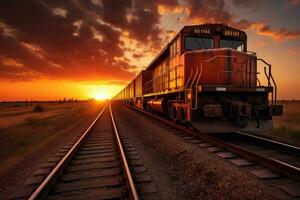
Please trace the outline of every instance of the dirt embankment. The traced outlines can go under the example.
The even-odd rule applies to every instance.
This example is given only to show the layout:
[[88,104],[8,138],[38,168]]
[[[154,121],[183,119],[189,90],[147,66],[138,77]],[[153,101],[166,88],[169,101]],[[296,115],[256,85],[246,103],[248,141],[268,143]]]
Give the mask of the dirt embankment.
[[196,147],[196,145],[184,142],[183,139],[171,133],[156,122],[122,105],[114,105],[113,109],[114,111],[120,132],[125,131],[128,137],[139,153],[143,158],[149,170],[151,170],[154,181],[161,195],[162,199],[261,199],[285,199],[286,197],[282,191],[264,184],[252,175],[246,170],[242,170],[234,165],[219,158],[214,154],[209,153],[207,150]]
[[256,133],[256,134],[273,139],[286,143],[300,147],[300,102],[298,101],[286,101],[282,102],[278,102],[278,104],[282,104],[284,109],[283,112],[283,116],[277,116],[273,117],[273,122],[274,128],[272,131],[262,132]]
[[[18,111],[18,107],[9,111],[9,115],[4,115],[0,119],[0,125],[2,119],[7,121],[7,118],[14,119],[13,113],[16,113],[15,117],[19,120],[9,122],[0,132],[0,144],[1,148],[0,155],[0,199],[3,199],[7,197],[11,191],[15,190],[23,184],[26,179],[32,175],[36,168],[53,156],[58,149],[64,146],[81,133],[92,121],[103,105],[86,102],[78,102],[80,103],[50,104],[46,104],[42,105],[44,109],[43,112],[32,112],[27,108],[20,108],[23,114]],[[23,112],[26,109],[29,111]]]

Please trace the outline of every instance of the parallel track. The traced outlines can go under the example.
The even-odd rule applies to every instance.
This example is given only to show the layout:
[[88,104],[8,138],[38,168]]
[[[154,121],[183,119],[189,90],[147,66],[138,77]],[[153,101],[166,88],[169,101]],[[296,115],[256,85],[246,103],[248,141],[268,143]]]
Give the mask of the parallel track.
[[300,168],[300,148],[287,144],[286,144],[251,134],[237,131],[238,132],[233,132],[221,134],[212,134],[211,136],[230,144],[240,147],[264,156],[278,161],[294,167]]
[[[249,135],[249,134],[238,132],[234,133],[241,138],[248,138],[248,141],[243,139],[244,143],[241,142],[237,143],[238,140],[230,140],[229,136],[226,140],[226,133],[222,136],[218,135],[218,137],[202,133],[196,130],[190,129],[166,119],[150,113],[130,105],[126,104],[125,105],[163,123],[164,124],[170,127],[181,131],[194,137],[217,146],[221,148],[226,149],[236,154],[258,163],[269,168],[278,173],[283,174],[297,181],[300,181],[300,166],[299,160],[300,152],[300,148],[289,145],[266,139]],[[264,151],[257,151],[253,149],[257,148],[262,146],[265,149],[276,149],[277,153],[279,152],[281,158],[293,158],[291,162],[287,162],[287,159],[278,159],[276,153],[271,156],[262,152]],[[249,143],[251,143],[252,148],[248,148],[250,147]],[[245,141],[249,144],[246,146]]]
[[58,163],[40,185],[36,189],[29,199],[31,200],[40,199],[70,199],[74,200],[79,199],[132,199],[137,200],[138,196],[126,158],[110,105],[106,105],[94,121],[79,139]]

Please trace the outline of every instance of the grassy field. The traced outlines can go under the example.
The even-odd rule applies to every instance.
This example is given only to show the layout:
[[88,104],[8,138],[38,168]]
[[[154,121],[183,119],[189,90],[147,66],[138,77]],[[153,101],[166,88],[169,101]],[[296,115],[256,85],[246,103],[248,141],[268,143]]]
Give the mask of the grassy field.
[[300,101],[281,101],[283,102],[279,102],[279,104],[283,104],[284,108],[284,111],[283,116],[274,117],[273,120],[273,124],[274,128],[272,131],[259,133],[265,136],[273,138],[280,141],[289,143],[298,146],[300,146]]
[[38,103],[39,107],[38,108],[36,103],[32,105],[23,103],[0,103],[0,144],[1,148],[0,155],[0,161],[1,165],[0,170],[0,175],[24,158],[30,153],[44,145],[48,142],[57,138],[81,124],[89,118],[94,116],[99,110],[100,105],[94,102],[87,102],[45,103]]

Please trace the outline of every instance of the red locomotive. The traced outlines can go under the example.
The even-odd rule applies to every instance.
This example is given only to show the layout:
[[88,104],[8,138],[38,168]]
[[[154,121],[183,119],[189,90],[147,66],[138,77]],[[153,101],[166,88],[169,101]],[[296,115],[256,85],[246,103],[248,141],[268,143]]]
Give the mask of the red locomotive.
[[[185,26],[148,66],[146,70],[144,70],[121,91],[112,99],[120,100],[151,112],[163,113],[173,120],[191,123],[195,127],[205,132],[210,132],[236,130],[253,130],[272,127],[272,116],[277,115],[282,115],[282,106],[277,104],[276,100],[277,92],[277,87],[271,72],[271,65],[266,62],[262,59],[257,58],[256,53],[247,51],[247,36],[245,32],[222,24],[205,24],[201,25]],[[266,86],[262,86],[258,76],[258,61],[265,65],[264,70],[266,82]],[[269,96],[272,98],[269,102]]]

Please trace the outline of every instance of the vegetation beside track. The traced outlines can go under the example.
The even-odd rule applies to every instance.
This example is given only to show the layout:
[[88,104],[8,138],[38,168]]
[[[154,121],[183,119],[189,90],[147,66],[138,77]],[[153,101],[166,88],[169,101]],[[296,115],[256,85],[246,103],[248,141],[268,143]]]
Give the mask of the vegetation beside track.
[[284,109],[283,116],[273,117],[274,127],[273,131],[259,133],[259,135],[261,135],[277,140],[295,145],[300,147],[300,101],[283,101],[279,102],[279,104],[283,104]]
[[62,104],[58,103],[43,103],[39,105],[43,108],[43,112],[35,112],[34,110],[37,105],[4,108],[2,107],[0,111],[0,146],[2,147],[0,153],[0,160],[1,164],[0,171],[0,176],[31,153],[42,147],[44,145],[55,140],[65,134],[67,134],[85,121],[99,110],[99,105],[94,102],[78,102],[76,103],[66,103]]

